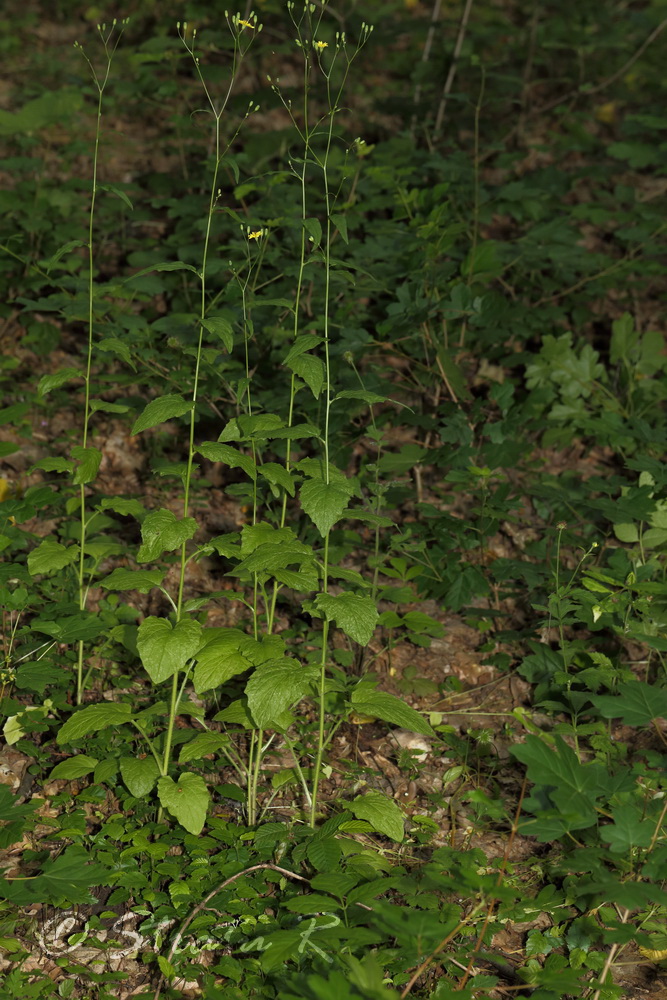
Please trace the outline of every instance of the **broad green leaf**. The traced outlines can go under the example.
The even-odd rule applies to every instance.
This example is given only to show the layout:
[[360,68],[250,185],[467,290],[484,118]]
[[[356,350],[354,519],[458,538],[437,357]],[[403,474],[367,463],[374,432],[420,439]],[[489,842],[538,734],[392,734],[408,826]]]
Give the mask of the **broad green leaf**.
[[55,666],[47,660],[42,659],[38,661],[28,661],[21,664],[16,671],[15,682],[18,689],[35,691],[43,696],[47,687],[51,685],[61,686],[63,678],[62,668]]
[[203,319],[202,324],[208,332],[221,339],[228,353],[232,352],[234,343],[232,323],[226,318],[221,316],[213,316]]
[[227,648],[222,650],[213,643],[199,653],[193,676],[194,687],[197,694],[218,687],[226,682],[232,677],[242,673],[251,668],[253,664],[237,650]]
[[284,660],[270,663],[255,670],[248,682],[245,689],[249,707],[255,722],[260,728],[267,728],[277,722],[277,717],[306,695],[311,690],[311,681],[316,677],[316,671],[310,667],[304,667],[295,660],[286,658]]
[[395,523],[391,518],[376,514],[372,512],[354,508],[346,508],[343,512],[344,519],[358,520],[368,524],[374,527],[383,528],[393,527]]
[[123,757],[119,760],[121,775],[126,786],[134,798],[141,798],[151,793],[159,775],[159,769],[155,760],[151,755],[144,758]]
[[67,615],[54,620],[32,619],[31,628],[35,631],[47,634],[60,643],[68,643],[76,641],[85,641],[95,638],[105,631],[107,626],[99,616],[93,613],[79,612],[72,615]]
[[370,598],[347,592],[337,595],[321,594],[316,597],[314,603],[329,621],[334,621],[343,632],[355,641],[366,646],[370,640],[377,625],[379,616],[375,602]]
[[158,263],[145,268],[137,272],[125,279],[125,282],[133,281],[132,280],[155,271],[187,270],[199,276],[199,273],[195,267],[184,262],[177,261],[175,262],[168,262]]
[[100,761],[96,767],[94,772],[93,779],[94,783],[98,784],[110,782],[115,776],[118,770],[118,761],[114,758],[107,758]]
[[27,562],[29,571],[33,576],[41,575],[59,570],[76,561],[79,556],[79,546],[73,545],[66,547],[53,539],[47,538],[38,545],[28,556]]
[[321,436],[318,428],[309,423],[301,423],[286,427],[278,428],[265,433],[265,437],[273,439],[287,440],[308,439],[321,440]]
[[303,354],[315,348],[322,342],[322,338],[312,334],[302,334],[297,337],[282,364],[289,367],[292,361]]
[[347,390],[337,393],[332,402],[342,399],[358,399],[363,401],[370,405],[380,403],[387,401],[387,397],[382,396],[372,392],[359,389],[361,390]]
[[71,240],[59,247],[46,263],[45,268],[47,275],[55,264],[64,256],[69,253],[74,249],[88,246],[88,244],[80,240]]
[[321,359],[310,354],[303,354],[289,362],[288,367],[306,383],[316,399],[321,394],[325,379],[325,370],[324,365]]
[[614,853],[628,853],[635,847],[650,847],[655,830],[655,822],[649,819],[645,819],[639,807],[627,802],[622,805],[612,809],[613,824],[602,827],[600,831],[600,837],[602,841],[609,844],[610,851]]
[[259,473],[265,477],[271,484],[282,487],[290,496],[294,497],[295,493],[295,481],[293,476],[282,466],[277,463],[264,463],[258,468]]
[[[314,837],[308,842],[307,849],[307,858],[318,872],[330,872],[335,870],[339,865],[341,854],[341,846],[338,840],[333,836],[327,836],[323,837]],[[309,910],[306,912],[313,912]]]
[[208,807],[210,799],[204,780],[201,776],[186,772],[180,776],[177,784],[169,777],[160,778],[158,784],[158,793],[161,805],[169,811],[187,831],[195,835],[199,835],[204,827]]
[[295,540],[294,532],[289,527],[277,528],[266,522],[260,521],[254,524],[244,526],[241,532],[241,553],[244,558],[254,551],[261,545],[271,543],[276,544]]
[[229,737],[224,734],[213,732],[198,733],[190,742],[182,745],[179,756],[179,763],[186,763],[191,760],[197,760],[214,753],[224,746],[229,745]]
[[248,572],[269,573],[276,569],[281,569],[295,563],[313,563],[314,555],[310,547],[294,539],[293,541],[280,544],[270,544],[262,545],[240,562],[236,567],[234,572]]
[[639,539],[639,530],[637,525],[632,523],[618,523],[613,525],[613,529],[616,537],[619,541],[630,544],[636,543]]
[[38,470],[49,472],[68,473],[73,472],[75,466],[73,461],[58,456],[54,456],[40,460],[33,466],[31,471]]
[[648,726],[655,718],[667,718],[667,690],[639,681],[618,684],[617,695],[592,695],[590,699],[598,709],[604,718],[620,718],[626,725],[635,726]]
[[249,714],[246,699],[241,699],[231,702],[229,706],[214,716],[214,721],[220,721],[228,724],[241,726],[245,729],[255,729],[255,724]]
[[97,448],[91,447],[74,446],[71,450],[72,457],[78,464],[73,479],[73,485],[84,485],[93,481],[97,476],[102,458],[102,454]]
[[152,427],[156,426],[170,419],[182,416],[193,409],[194,402],[185,400],[180,394],[170,394],[156,398],[148,403],[141,414],[136,420],[131,431],[133,435]]
[[344,243],[347,245],[349,241],[348,238],[348,233],[347,220],[345,216],[339,213],[331,213],[331,222],[335,225],[339,232]]
[[170,961],[164,956],[158,955],[157,959],[158,963],[158,967],[161,973],[170,984],[176,977],[177,973],[176,969]]
[[115,185],[111,184],[99,184],[96,186],[96,190],[109,192],[119,199],[133,212],[133,206],[131,201],[127,194],[122,189]]
[[106,590],[118,591],[135,590],[144,594],[161,585],[163,578],[163,570],[152,570],[134,571],[121,568],[117,568],[108,576],[99,582],[99,586]]
[[95,900],[88,887],[108,884],[110,870],[100,863],[89,864],[91,857],[81,846],[74,845],[68,847],[55,858],[45,861],[40,874],[31,876],[29,880],[0,883],[0,896],[20,905],[26,905],[37,902],[61,905],[63,901],[70,903],[93,904]]
[[79,370],[72,368],[65,368],[53,374],[41,376],[38,386],[38,396],[43,396],[55,389],[60,387],[75,378],[82,378],[82,374]]
[[194,656],[201,644],[202,631],[201,626],[197,621],[190,619],[183,619],[174,626],[167,619],[151,616],[143,620],[138,630],[137,647],[144,667],[155,684],[162,682],[184,667],[188,660]]
[[3,783],[0,783],[0,821],[5,822],[13,822],[31,815],[35,810],[40,800],[38,799],[25,803],[20,803],[9,787]]
[[407,730],[427,736],[435,735],[431,727],[421,714],[390,693],[372,690],[365,684],[359,686],[352,691],[351,702],[356,712],[381,719],[399,726]]
[[[340,909],[341,904],[329,896],[319,893],[307,893],[303,895],[294,897],[288,900],[284,903],[284,907],[291,912],[303,914],[315,914],[323,911]],[[311,840],[308,847],[315,841]],[[340,857],[340,848],[338,844],[339,850]]]
[[73,780],[86,775],[93,771],[98,763],[97,759],[84,754],[80,754],[63,761],[56,765],[49,774],[48,780],[62,779],[69,780]]
[[130,409],[129,406],[125,405],[108,402],[102,399],[92,399],[90,402],[90,409],[91,413],[97,412],[114,413],[126,413]]
[[58,744],[76,741],[90,734],[112,726],[125,724],[130,721],[132,714],[130,704],[118,702],[107,702],[88,706],[75,712],[61,727],[56,737]]
[[272,574],[275,580],[292,589],[302,592],[311,592],[317,590],[319,585],[319,574],[316,568],[308,567],[297,570],[279,569],[274,570]]
[[243,454],[229,445],[218,442],[206,442],[198,447],[197,451],[210,461],[223,463],[233,468],[240,467],[250,479],[255,480],[257,475],[257,469],[254,460],[250,457]]
[[339,520],[347,506],[348,498],[348,493],[332,483],[328,484],[321,480],[310,479],[302,484],[299,491],[299,497],[302,508],[317,528],[322,536],[326,536],[333,526]]
[[146,510],[142,504],[137,499],[128,499],[116,497],[102,499],[99,508],[103,510],[110,510],[124,516],[131,516],[140,519],[146,514]]
[[320,221],[314,217],[303,219],[303,225],[311,240],[314,248],[316,248],[320,246],[322,238],[322,227]]
[[136,367],[132,361],[129,346],[123,341],[115,337],[110,337],[102,339],[96,346],[97,349],[105,352],[113,353],[119,357],[136,372]]
[[126,550],[124,545],[111,539],[99,538],[95,538],[86,540],[84,550],[86,555],[90,555],[98,562],[111,556],[125,554]]
[[141,529],[143,543],[137,552],[136,561],[140,563],[153,562],[165,551],[172,551],[179,548],[183,543],[193,537],[197,529],[197,522],[192,518],[184,518],[180,520],[170,511],[166,509],[160,509],[147,515],[142,524]]
[[536,784],[549,787],[549,795],[567,821],[569,829],[582,829],[592,825],[598,820],[594,804],[604,790],[602,779],[604,772],[600,764],[593,762],[582,765],[573,750],[557,735],[555,748],[548,746],[541,738],[528,733],[523,744],[511,748],[511,753],[527,765],[528,778]]
[[[361,496],[358,484],[354,479],[348,478],[344,472],[329,462],[328,467],[328,481],[350,497],[354,495]],[[326,478],[324,460],[317,458],[304,458],[297,463],[297,467],[307,478],[325,482]]]
[[350,810],[357,818],[365,820],[371,824],[376,831],[398,842],[402,841],[404,837],[404,815],[396,802],[379,792],[369,792],[364,795],[358,796],[350,803],[346,803],[346,808]]

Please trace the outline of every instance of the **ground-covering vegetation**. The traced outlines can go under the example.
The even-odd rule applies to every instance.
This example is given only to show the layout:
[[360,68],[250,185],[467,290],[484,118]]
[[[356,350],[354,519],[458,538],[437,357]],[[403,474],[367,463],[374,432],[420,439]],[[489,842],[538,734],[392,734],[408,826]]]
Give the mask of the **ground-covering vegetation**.
[[236,13],[215,2],[184,2],[177,24],[152,0],[135,0],[119,13],[58,0],[42,5],[7,0],[2,13],[1,159],[0,579],[3,631],[0,775],[0,970],[3,997],[152,997],[465,1000],[660,997],[667,988],[667,688],[665,260],[667,169],[663,1],[586,4],[572,0],[260,2]]

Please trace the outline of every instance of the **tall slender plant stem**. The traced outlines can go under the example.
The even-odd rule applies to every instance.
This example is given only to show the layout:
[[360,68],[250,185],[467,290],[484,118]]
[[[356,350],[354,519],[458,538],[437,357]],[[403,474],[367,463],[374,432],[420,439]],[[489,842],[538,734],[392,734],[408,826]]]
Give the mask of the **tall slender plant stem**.
[[[117,26],[115,18],[107,35],[105,23],[98,27],[106,59],[106,64],[103,75],[99,77],[92,63],[78,42],[74,45],[81,53],[88,64],[98,94],[92,170],[91,196],[88,218],[88,325],[86,364],[84,378],[84,416],[81,449],[87,449],[91,411],[91,378],[94,347],[94,230],[103,98],[110,74],[113,57],[127,23],[124,19],[120,24],[114,43],[109,46]],[[80,611],[84,611],[87,603],[88,587],[86,582],[85,555],[87,521],[85,503],[85,481],[79,481],[80,515],[78,577],[78,595]],[[80,704],[83,696],[84,680],[83,668],[84,662],[84,641],[78,642],[77,663],[77,679],[76,702]]]
[[[333,138],[334,123],[351,63],[367,40],[372,29],[362,21],[360,40],[355,51],[351,57],[347,54],[345,34],[336,33],[336,48],[332,61],[327,70],[319,62],[326,81],[329,112],[323,156],[314,156],[322,172],[326,220],[323,252],[325,275],[323,313],[325,368],[324,388],[325,392],[324,421],[324,480],[327,486],[330,482],[329,445],[330,417],[332,400],[330,338],[331,253],[332,224],[331,220],[332,204],[329,176],[329,162]],[[315,825],[317,814],[318,796],[325,742],[325,715],[326,671],[328,655],[329,622],[326,617],[323,623],[319,681],[318,686],[318,739],[314,765],[310,816],[311,826]],[[330,529],[324,534],[324,549],[322,563],[322,593],[326,594],[328,590]],[[334,67],[339,54],[346,59],[346,65],[339,85],[334,89],[332,85]],[[321,54],[322,50],[315,39],[313,45]]]
[[[238,128],[223,150],[221,135],[221,121],[228,104],[241,61],[250,45],[241,46],[238,17],[231,17],[230,28],[234,42],[233,59],[228,88],[218,108],[209,90],[201,70],[199,59],[195,54],[196,30],[192,34],[191,43],[186,39],[187,23],[178,23],[177,29],[183,43],[193,60],[195,69],[214,119],[214,164],[210,187],[200,274],[200,304],[199,327],[192,392],[192,408],[190,414],[187,463],[183,479],[183,517],[189,515],[191,487],[195,450],[196,404],[197,406],[207,302],[207,289],[206,274],[208,262],[214,210],[219,195],[218,180],[221,163],[238,131]],[[167,774],[170,760],[176,714],[179,700],[179,671],[175,671],[172,678],[169,716],[161,771],[163,776]],[[188,562],[186,542],[181,545],[178,590],[175,615],[177,623],[183,616],[183,605],[186,567]]]

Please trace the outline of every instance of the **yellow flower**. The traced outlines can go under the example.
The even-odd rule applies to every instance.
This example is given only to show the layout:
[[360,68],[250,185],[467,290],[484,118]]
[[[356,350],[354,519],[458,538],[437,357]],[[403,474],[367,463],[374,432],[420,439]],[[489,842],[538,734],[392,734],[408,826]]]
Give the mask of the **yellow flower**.
[[249,28],[253,31],[255,29],[255,25],[248,21],[243,19],[239,18],[237,22],[240,26]]
[[324,48],[328,47],[328,43],[321,41],[315,41],[313,44],[316,49],[321,52]]
[[252,232],[249,231],[247,237],[250,240],[257,240],[261,238],[264,234],[264,230],[260,229]]

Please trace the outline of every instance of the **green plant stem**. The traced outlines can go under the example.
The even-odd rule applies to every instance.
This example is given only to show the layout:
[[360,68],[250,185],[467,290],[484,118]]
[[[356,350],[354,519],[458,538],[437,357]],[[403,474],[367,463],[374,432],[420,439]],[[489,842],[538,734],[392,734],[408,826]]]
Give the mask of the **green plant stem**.
[[[109,33],[105,38],[104,33],[106,26],[98,27],[102,41],[106,58],[106,67],[104,77],[100,80],[90,60],[80,46],[76,46],[81,51],[89,66],[98,95],[95,136],[93,153],[91,195],[88,219],[88,295],[87,346],[84,382],[84,410],[82,440],[82,448],[87,448],[91,413],[90,408],[90,392],[94,341],[94,229],[102,113],[103,95],[109,78],[113,57],[126,23],[122,22],[113,47],[109,51],[109,42],[117,25],[114,19]],[[85,585],[85,553],[86,535],[85,482],[79,484],[80,515],[78,577],[79,610],[84,612],[87,602],[87,589]],[[84,643],[81,639],[78,643],[77,658],[77,678],[76,703],[81,704],[84,686],[83,675],[84,651]]]

